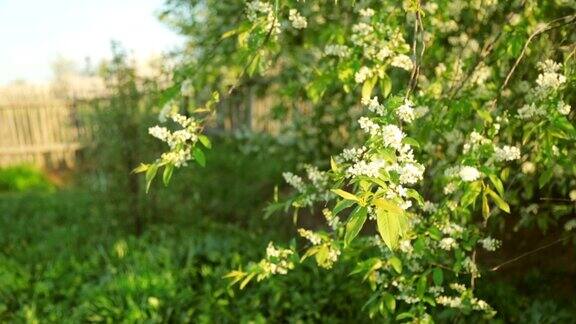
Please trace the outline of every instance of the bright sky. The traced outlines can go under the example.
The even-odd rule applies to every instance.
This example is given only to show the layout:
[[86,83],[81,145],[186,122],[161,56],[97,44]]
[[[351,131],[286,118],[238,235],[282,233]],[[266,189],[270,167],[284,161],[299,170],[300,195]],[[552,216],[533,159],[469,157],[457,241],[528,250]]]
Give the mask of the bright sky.
[[163,0],[0,0],[0,85],[16,79],[38,82],[49,80],[51,76],[51,63],[59,56],[74,60],[82,66],[85,57],[89,56],[94,64],[109,56],[111,39],[120,41],[126,49],[133,51],[136,57],[145,58],[177,46],[181,41],[176,34],[159,22],[155,15],[163,4]]

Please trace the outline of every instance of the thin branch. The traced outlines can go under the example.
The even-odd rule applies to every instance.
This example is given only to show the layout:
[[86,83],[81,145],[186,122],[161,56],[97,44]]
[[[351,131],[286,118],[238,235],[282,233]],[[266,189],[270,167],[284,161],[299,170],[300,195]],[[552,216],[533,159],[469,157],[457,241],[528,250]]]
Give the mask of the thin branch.
[[565,202],[575,202],[570,199],[562,198],[561,198],[543,197],[539,199],[542,201],[548,201]]
[[[468,81],[472,76],[477,69],[485,60],[488,56],[493,50],[495,45],[504,33],[504,28],[501,28],[498,34],[490,40],[485,43],[480,54],[477,58],[472,69],[468,72],[463,80],[459,83],[457,87],[453,88],[449,91],[451,93],[450,98],[451,100],[458,92]],[[516,12],[512,11],[508,13],[505,19],[503,27],[510,23],[513,17]],[[519,10],[523,8],[527,0],[523,0],[519,6]]]
[[260,50],[267,44],[271,37],[276,24],[277,15],[274,15],[274,18],[264,40],[258,47],[255,51],[248,63],[244,68],[241,73],[238,77],[235,82],[230,88],[227,94],[230,95],[233,93],[246,73],[248,69],[253,63],[256,58],[259,54]]
[[493,267],[488,271],[493,271],[491,272],[497,271],[502,267],[511,263],[518,261],[518,260],[530,255],[534,254],[540,251],[567,240],[568,239],[575,236],[575,234],[571,234],[556,240],[552,242],[542,246],[530,251],[524,253],[518,256],[504,262],[494,267]]
[[[424,32],[423,25],[421,17],[420,8],[420,2],[418,2],[418,7],[415,13],[415,17],[413,47],[413,54],[414,64],[405,97],[407,99],[412,91],[414,91],[417,85],[417,81],[419,74],[420,70],[420,66],[422,62],[425,49]],[[422,47],[420,53],[420,58],[418,58],[417,50],[418,42],[420,36],[420,42]]]
[[[502,91],[508,84],[512,76],[520,62],[525,55],[528,48],[532,40],[536,37],[544,33],[557,28],[576,22],[576,15],[569,15],[563,17],[552,20],[543,27],[538,29],[533,33],[530,36],[524,46],[519,56],[515,62],[513,66],[509,72],[503,84],[500,89]],[[559,24],[555,25],[555,24],[562,21],[565,21]]]

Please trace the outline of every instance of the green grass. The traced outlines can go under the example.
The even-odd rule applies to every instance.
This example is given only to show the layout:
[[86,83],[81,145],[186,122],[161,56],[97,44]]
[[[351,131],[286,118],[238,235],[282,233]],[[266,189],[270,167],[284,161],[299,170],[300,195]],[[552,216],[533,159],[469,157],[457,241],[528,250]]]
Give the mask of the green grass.
[[54,186],[40,170],[34,167],[26,165],[19,165],[15,166],[0,168],[0,192],[19,192],[35,190],[36,191],[49,191],[54,189]]
[[261,322],[267,320],[310,321],[366,320],[355,300],[365,300],[366,291],[351,281],[345,283],[349,268],[342,267],[333,272],[320,272],[313,267],[304,267],[281,279],[258,284],[241,291],[230,288],[223,277],[228,271],[261,257],[269,238],[261,235],[249,235],[235,226],[202,221],[169,225],[163,224],[150,224],[143,237],[134,237],[111,215],[102,214],[89,193],[77,191],[62,191],[53,193],[4,194],[0,196],[0,322],[78,323],[83,322],[155,322]]

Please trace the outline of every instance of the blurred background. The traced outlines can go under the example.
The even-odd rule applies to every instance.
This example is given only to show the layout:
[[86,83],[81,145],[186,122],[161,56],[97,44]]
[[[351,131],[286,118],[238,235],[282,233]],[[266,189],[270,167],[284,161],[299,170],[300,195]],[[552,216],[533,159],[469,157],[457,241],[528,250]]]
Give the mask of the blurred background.
[[[290,275],[267,281],[241,291],[231,288],[223,277],[226,273],[261,257],[269,241],[287,242],[295,229],[291,216],[265,218],[264,208],[273,200],[275,189],[284,192],[282,174],[306,163],[318,163],[351,140],[351,132],[343,132],[356,118],[355,112],[339,115],[302,105],[288,114],[277,101],[257,92],[258,87],[242,88],[235,97],[221,101],[208,131],[215,145],[207,154],[208,166],[182,168],[168,188],[156,183],[147,195],[142,178],[131,171],[141,162],[154,160],[165,147],[148,135],[148,127],[158,124],[158,115],[174,77],[172,69],[191,47],[202,43],[196,37],[200,27],[186,24],[197,1],[129,0],[74,1],[0,0],[0,211],[0,322],[20,323],[69,322],[281,322],[369,322],[367,315],[360,310],[371,292],[347,277],[354,265],[341,261],[329,272],[305,264]],[[496,278],[488,277],[490,291],[479,292],[500,304],[494,305],[505,322],[566,322],[574,319],[576,306],[562,286],[566,275],[575,272],[567,266],[561,253],[542,270],[540,256],[531,257]],[[540,231],[523,232],[525,238],[540,235]],[[230,10],[242,10],[240,0]]]
[[[180,28],[186,17],[180,16],[194,1],[131,0],[115,1],[22,1],[0,0],[0,217],[0,322],[42,323],[47,322],[262,322],[266,320],[364,318],[359,306],[350,302],[354,294],[368,295],[350,284],[339,283],[335,276],[346,277],[345,268],[327,274],[328,284],[319,284],[315,276],[297,276],[263,284],[256,289],[238,292],[223,277],[226,273],[260,257],[271,239],[287,241],[293,230],[290,218],[263,219],[263,210],[272,199],[275,185],[282,183],[282,172],[313,156],[289,136],[278,140],[279,123],[266,114],[271,103],[242,91],[234,100],[221,101],[218,114],[208,131],[214,144],[205,169],[194,166],[179,170],[177,177],[167,189],[158,184],[146,195],[142,177],[131,172],[140,162],[153,161],[165,148],[148,134],[148,128],[158,123],[158,115],[173,77],[171,68],[177,64],[194,31]],[[339,299],[342,309],[333,312],[329,306]],[[313,266],[302,271],[317,273]]]

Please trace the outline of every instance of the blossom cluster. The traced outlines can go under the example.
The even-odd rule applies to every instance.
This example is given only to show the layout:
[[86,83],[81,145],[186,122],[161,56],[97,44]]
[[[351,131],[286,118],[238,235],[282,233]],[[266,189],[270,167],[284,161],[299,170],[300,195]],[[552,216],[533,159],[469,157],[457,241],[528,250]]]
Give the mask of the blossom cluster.
[[551,60],[547,60],[539,64],[539,67],[542,73],[538,75],[536,82],[538,86],[537,91],[544,93],[555,90],[561,87],[566,81],[566,77],[558,72],[562,67],[562,65]]
[[501,243],[499,240],[489,237],[487,237],[479,241],[483,248],[488,251],[494,251],[500,247]]
[[558,97],[554,104],[550,104],[550,98],[555,98],[558,94],[558,90],[564,87],[567,81],[566,76],[561,73],[562,65],[549,59],[538,64],[541,73],[537,76],[536,86],[533,92],[534,95],[529,96],[530,101],[517,110],[518,118],[525,120],[539,119],[548,116],[549,113],[553,111],[565,116],[570,114],[572,107]]
[[304,206],[310,206],[317,201],[326,201],[332,197],[328,187],[329,185],[329,177],[327,172],[319,170],[316,166],[308,165],[304,165],[307,181],[305,181],[302,177],[291,172],[285,172],[282,174],[285,181],[294,188],[301,194],[297,204]]
[[374,10],[370,8],[364,8],[359,11],[360,16],[362,17],[361,21],[352,26],[352,33],[351,40],[354,46],[361,49],[362,57],[369,62],[361,67],[355,74],[354,78],[357,83],[362,83],[374,75],[379,70],[389,64],[390,65],[404,70],[411,71],[413,67],[413,62],[411,58],[405,54],[410,49],[404,38],[402,33],[397,29],[391,29],[389,26],[382,23],[373,22],[371,18],[374,14]]
[[255,0],[246,3],[246,14],[249,21],[252,22],[263,21],[264,25],[264,29],[267,33],[269,32],[273,35],[277,35],[281,33],[280,22],[276,16],[272,4],[264,1]]
[[272,242],[270,242],[266,250],[266,258],[262,260],[259,264],[261,268],[262,274],[265,277],[276,274],[287,274],[289,270],[294,269],[294,263],[288,259],[293,253],[291,249],[276,248]]
[[303,29],[307,27],[307,20],[295,9],[291,9],[289,12],[289,20],[292,24],[292,27],[296,29]]
[[170,151],[162,154],[161,159],[163,162],[168,163],[177,167],[186,166],[188,161],[192,159],[191,151],[193,146],[198,140],[198,133],[200,130],[200,125],[193,117],[187,117],[177,113],[172,113],[170,116],[171,119],[182,127],[182,129],[175,131],[171,131],[167,128],[162,126],[154,126],[149,128],[149,134],[162,141],[167,143],[170,148]]

